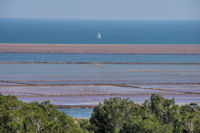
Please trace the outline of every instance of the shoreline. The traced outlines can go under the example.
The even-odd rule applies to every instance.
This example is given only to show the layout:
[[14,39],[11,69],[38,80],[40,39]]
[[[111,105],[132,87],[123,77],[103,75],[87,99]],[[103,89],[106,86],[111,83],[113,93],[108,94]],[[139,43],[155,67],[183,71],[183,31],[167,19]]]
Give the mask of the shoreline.
[[48,61],[50,62],[40,61],[0,61],[0,65],[1,63],[12,64],[92,64],[98,66],[102,64],[127,64],[142,65],[200,65],[200,63],[181,63],[183,62],[178,63],[168,62],[170,63],[166,62],[160,63],[161,62],[155,63],[157,62],[54,62]]
[[96,45],[90,44],[26,44],[6,43],[0,43],[0,53],[59,53],[80,54],[200,54],[200,45],[198,44],[175,44],[177,45],[169,44],[120,44],[100,44]]

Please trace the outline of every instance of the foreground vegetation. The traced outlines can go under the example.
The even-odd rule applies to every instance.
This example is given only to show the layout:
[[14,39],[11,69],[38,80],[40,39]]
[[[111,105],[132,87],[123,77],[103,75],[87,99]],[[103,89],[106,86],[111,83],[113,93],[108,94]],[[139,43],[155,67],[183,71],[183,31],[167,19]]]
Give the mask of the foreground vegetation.
[[20,101],[14,96],[4,96],[0,95],[0,133],[30,133],[43,132],[48,133],[53,132],[57,133],[68,132],[79,132],[80,130],[76,124],[74,123],[73,119],[63,113],[59,112],[55,106],[50,104],[49,102],[45,102],[41,104],[40,104],[36,102],[27,104]]
[[90,119],[88,120],[73,119],[63,113],[59,112],[54,105],[50,104],[49,102],[45,102],[40,104],[36,102],[32,103],[24,103],[20,101],[19,102],[15,96],[6,96],[0,95],[0,132],[3,133],[34,133],[38,132],[51,133],[105,133],[200,133],[200,106],[194,103],[187,105],[179,106],[175,104],[174,99],[165,99],[158,95],[153,94],[150,99],[145,101],[142,105],[135,104],[134,102],[127,99],[116,98],[112,98],[108,100],[105,100],[103,104],[100,103],[97,107],[95,107],[92,115]]

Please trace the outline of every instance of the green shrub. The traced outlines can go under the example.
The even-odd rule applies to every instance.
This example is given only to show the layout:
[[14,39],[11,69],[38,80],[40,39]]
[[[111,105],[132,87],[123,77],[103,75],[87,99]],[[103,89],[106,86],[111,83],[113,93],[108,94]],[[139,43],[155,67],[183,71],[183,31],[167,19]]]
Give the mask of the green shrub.
[[14,96],[6,96],[0,95],[0,132],[3,133],[26,133],[24,132],[30,133],[34,133],[38,132],[43,133],[69,133],[80,132],[79,126],[74,123],[73,119],[69,117],[65,114],[63,113],[58,111],[55,106],[49,103],[48,101],[44,103],[40,104],[36,102],[32,103],[24,103],[20,101]]
[[187,105],[180,106],[176,105],[174,99],[165,99],[159,95],[153,94],[150,99],[145,101],[142,105],[138,105],[131,101],[127,99],[116,98],[112,98],[104,101],[104,104],[100,104],[94,108],[94,111],[90,119],[91,125],[95,128],[93,128],[96,133],[120,133],[118,132],[125,133],[164,133],[200,133],[200,106],[194,103]]
[[6,96],[0,95],[0,133],[67,133],[200,133],[200,105],[193,103],[186,105],[179,106],[175,104],[174,99],[165,99],[159,95],[152,94],[150,100],[146,100],[143,104],[139,105],[127,99],[116,98],[112,98],[105,100],[103,104],[99,103],[99,105],[95,107],[90,120],[86,119],[73,119],[63,113],[58,111],[55,106],[51,104],[47,101],[40,104],[36,102],[32,103],[25,103],[21,101],[17,100],[16,96]]

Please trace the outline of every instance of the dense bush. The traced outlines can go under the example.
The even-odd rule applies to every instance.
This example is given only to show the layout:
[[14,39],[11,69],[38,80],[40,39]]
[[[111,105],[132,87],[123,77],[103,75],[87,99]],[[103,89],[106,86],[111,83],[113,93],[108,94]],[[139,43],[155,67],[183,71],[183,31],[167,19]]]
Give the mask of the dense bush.
[[36,102],[27,104],[20,101],[14,96],[6,96],[0,95],[0,133],[26,133],[24,132],[30,133],[34,133],[38,132],[43,133],[41,132],[48,133],[52,132],[57,133],[64,133],[64,132],[68,133],[81,132],[78,126],[74,123],[73,119],[62,113],[57,110],[56,107],[48,102],[43,102],[45,103],[40,104]]
[[187,105],[179,106],[175,104],[174,99],[165,99],[158,95],[153,94],[150,99],[145,101],[142,105],[138,105],[131,101],[127,99],[116,98],[112,98],[104,101],[104,104],[100,104],[95,108],[91,118],[90,119],[91,125],[96,133],[119,133],[117,132],[125,133],[200,133],[200,106],[194,103]]
[[153,94],[150,99],[151,100],[146,100],[143,104],[139,105],[127,99],[115,98],[110,98],[109,100],[105,100],[103,104],[100,103],[96,108],[95,106],[92,116],[89,120],[85,119],[73,119],[69,117],[63,113],[59,112],[54,105],[50,104],[48,101],[40,104],[36,102],[32,103],[24,103],[20,101],[19,102],[15,96],[6,96],[0,95],[0,133],[38,133],[36,132],[45,133],[200,133],[200,106],[194,103],[189,104],[187,105],[179,106],[175,104],[174,99],[165,99],[158,95]]

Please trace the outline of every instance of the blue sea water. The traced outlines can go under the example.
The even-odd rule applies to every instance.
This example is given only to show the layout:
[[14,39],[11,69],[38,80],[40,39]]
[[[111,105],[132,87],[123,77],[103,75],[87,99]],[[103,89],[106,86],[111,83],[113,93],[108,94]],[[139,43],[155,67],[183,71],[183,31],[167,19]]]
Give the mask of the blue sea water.
[[[200,21],[185,21],[181,20],[177,21],[134,21],[100,20],[51,20],[29,19],[0,19],[0,43],[39,43],[72,44],[200,44]],[[101,34],[102,38],[100,39],[97,38],[98,31]]]
[[9,61],[28,62],[59,62],[78,62],[82,63],[87,62],[101,62],[118,63],[116,62],[125,63],[200,63],[200,55],[162,55],[134,54],[52,54],[26,53],[0,53],[0,61]]

